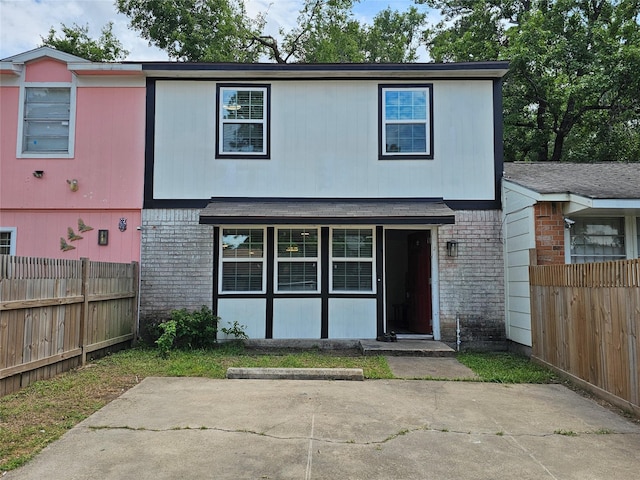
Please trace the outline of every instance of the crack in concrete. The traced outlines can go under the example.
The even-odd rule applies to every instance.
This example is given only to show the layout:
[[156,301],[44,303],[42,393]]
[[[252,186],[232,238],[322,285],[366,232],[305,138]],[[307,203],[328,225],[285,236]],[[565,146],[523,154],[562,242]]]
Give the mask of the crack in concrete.
[[[226,433],[234,433],[254,435],[277,440],[311,440],[331,444],[359,445],[363,446],[370,445],[382,445],[405,435],[421,431],[446,433],[467,436],[504,437],[513,439],[518,438],[542,438],[563,435],[556,432],[542,433],[537,434],[529,433],[516,434],[502,431],[494,432],[479,432],[452,430],[445,428],[434,428],[426,425],[410,428],[405,428],[389,435],[381,440],[374,440],[365,442],[352,440],[339,440],[316,437],[302,436],[283,436],[270,434],[247,429],[228,429],[217,427],[209,427],[205,426],[195,427],[188,426],[184,427],[179,426],[159,429],[144,427],[132,427],[126,426],[89,426],[89,430],[123,430],[156,432],[187,431],[216,431]],[[604,433],[598,430],[592,431],[575,432],[572,436],[589,435],[638,435],[637,433],[608,431]]]

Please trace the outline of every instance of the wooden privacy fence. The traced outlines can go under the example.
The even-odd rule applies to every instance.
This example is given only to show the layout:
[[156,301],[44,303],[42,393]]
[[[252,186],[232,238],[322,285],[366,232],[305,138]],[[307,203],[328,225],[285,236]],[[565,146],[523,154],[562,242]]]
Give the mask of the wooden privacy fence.
[[640,259],[623,261],[569,265],[529,266],[531,297],[532,357],[568,376],[577,383],[614,404],[640,415],[640,371],[638,363],[640,356]]
[[23,257],[0,255],[0,395],[10,393],[37,380],[45,379],[85,363],[87,354],[99,355],[101,351],[134,340],[137,332],[138,278],[139,272],[138,263],[125,264],[94,262],[87,259],[69,260]]

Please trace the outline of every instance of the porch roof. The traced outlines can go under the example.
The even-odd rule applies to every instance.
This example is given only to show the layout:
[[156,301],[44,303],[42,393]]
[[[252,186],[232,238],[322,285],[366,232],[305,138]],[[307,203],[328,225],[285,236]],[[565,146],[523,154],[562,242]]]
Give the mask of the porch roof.
[[442,199],[350,199],[250,198],[212,198],[209,204],[200,213],[200,224],[222,225],[233,224],[266,224],[271,225],[294,224],[323,224],[328,225],[371,224],[405,224],[409,225],[426,224],[455,224],[455,212],[446,205]]

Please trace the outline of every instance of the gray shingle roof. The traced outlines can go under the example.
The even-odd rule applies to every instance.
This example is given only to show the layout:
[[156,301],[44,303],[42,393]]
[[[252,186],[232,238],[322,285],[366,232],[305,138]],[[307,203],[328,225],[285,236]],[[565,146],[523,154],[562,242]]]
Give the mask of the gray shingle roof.
[[307,223],[312,224],[336,224],[365,223],[369,224],[388,223],[409,223],[452,224],[455,220],[455,212],[445,205],[443,201],[432,199],[267,199],[260,198],[251,199],[213,198],[206,208],[200,212],[200,224],[284,224],[288,223],[295,224]]
[[640,199],[640,163],[548,163],[534,163],[515,162],[504,164],[504,179],[539,193],[544,194],[570,193],[594,199]]

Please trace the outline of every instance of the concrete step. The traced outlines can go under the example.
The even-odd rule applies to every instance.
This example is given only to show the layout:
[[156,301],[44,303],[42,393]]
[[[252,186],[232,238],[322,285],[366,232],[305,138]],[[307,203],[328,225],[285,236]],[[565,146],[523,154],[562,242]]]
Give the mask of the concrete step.
[[229,379],[254,379],[277,380],[349,380],[364,381],[363,369],[358,368],[249,368],[229,367],[225,376]]
[[444,343],[439,341],[429,340],[399,339],[395,342],[383,342],[375,340],[360,340],[360,345],[363,355],[408,356],[437,357],[450,357],[455,356],[455,350]]

